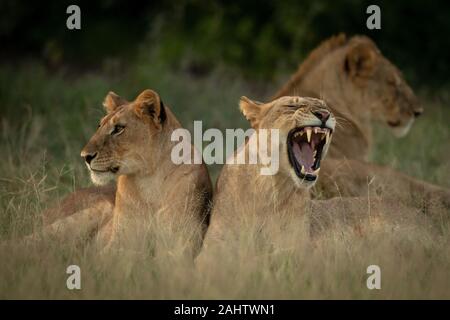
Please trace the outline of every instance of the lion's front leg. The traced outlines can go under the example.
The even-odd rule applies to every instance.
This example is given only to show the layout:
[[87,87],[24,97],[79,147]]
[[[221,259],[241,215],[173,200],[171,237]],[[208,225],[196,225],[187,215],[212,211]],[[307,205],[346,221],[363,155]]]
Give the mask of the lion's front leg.
[[113,205],[108,201],[99,201],[90,207],[81,210],[71,214],[71,215],[61,219],[59,219],[52,223],[47,225],[44,225],[42,229],[24,238],[25,242],[34,242],[38,240],[57,239],[61,240],[65,239],[70,241],[79,240],[88,240],[111,219],[113,211]]
[[50,225],[60,219],[64,219],[85,209],[94,208],[99,203],[106,201],[113,205],[115,201],[116,186],[112,184],[107,186],[83,188],[75,191],[66,196],[63,200],[59,201],[53,206],[44,211],[42,215],[43,223],[45,226]]

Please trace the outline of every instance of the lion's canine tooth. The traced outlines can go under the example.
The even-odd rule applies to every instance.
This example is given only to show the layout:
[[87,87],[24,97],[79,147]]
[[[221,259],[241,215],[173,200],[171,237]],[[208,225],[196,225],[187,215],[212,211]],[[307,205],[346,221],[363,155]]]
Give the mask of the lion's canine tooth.
[[316,135],[318,131],[318,127],[314,127],[314,132]]
[[308,144],[311,140],[311,136],[312,132],[311,128],[306,128],[307,138]]
[[303,165],[301,168],[301,173],[304,174],[305,174],[305,169]]
[[328,143],[330,138],[330,134],[328,130],[327,129],[326,136],[326,143]]
[[313,157],[316,157],[317,151],[316,149],[313,154]]
[[318,170],[317,168],[314,172],[313,170],[313,174],[317,175],[319,173],[320,169],[319,167]]

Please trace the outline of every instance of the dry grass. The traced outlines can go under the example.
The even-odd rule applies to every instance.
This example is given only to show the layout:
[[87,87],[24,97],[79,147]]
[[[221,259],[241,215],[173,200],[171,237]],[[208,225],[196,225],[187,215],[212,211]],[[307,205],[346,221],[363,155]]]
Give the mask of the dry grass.
[[[224,245],[215,247],[214,254],[207,255],[201,268],[197,270],[186,250],[186,237],[189,226],[177,233],[170,232],[151,219],[142,225],[140,231],[133,230],[133,239],[126,243],[124,248],[103,253],[93,244],[83,248],[76,245],[80,242],[70,239],[47,239],[25,244],[16,241],[0,248],[1,264],[0,298],[59,298],[180,299],[233,299],[237,298],[276,299],[352,299],[381,298],[386,299],[449,298],[450,242],[450,229],[440,230],[418,217],[393,221],[381,224],[371,224],[364,222],[364,231],[334,220],[333,226],[310,238],[310,222],[308,218],[292,217],[282,221],[274,217],[267,221],[247,219],[236,234],[227,238]],[[73,264],[79,265],[82,272],[82,290],[69,291],[66,287],[66,267]],[[367,267],[374,264],[380,266],[382,273],[382,290],[368,290],[366,286]],[[410,212],[397,213],[397,218]]]

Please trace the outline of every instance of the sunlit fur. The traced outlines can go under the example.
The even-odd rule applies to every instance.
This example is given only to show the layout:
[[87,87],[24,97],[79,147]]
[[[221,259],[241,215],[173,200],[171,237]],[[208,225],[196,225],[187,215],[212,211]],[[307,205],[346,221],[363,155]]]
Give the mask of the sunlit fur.
[[[174,164],[171,160],[171,152],[175,142],[171,142],[172,131],[182,127],[167,105],[163,105],[158,94],[151,90],[144,90],[134,101],[129,102],[111,92],[106,96],[104,104],[107,114],[101,120],[97,130],[80,153],[84,157],[96,155],[87,165],[91,173],[92,182],[103,185],[112,179],[117,179],[117,187],[105,186],[76,192],[69,197],[59,207],[67,211],[61,216],[74,216],[81,210],[97,207],[99,202],[105,203],[105,198],[111,200],[106,203],[113,203],[103,215],[109,218],[105,226],[105,219],[97,226],[100,230],[98,236],[99,243],[112,249],[113,241],[126,236],[131,236],[138,240],[143,236],[137,231],[149,217],[156,218],[166,228],[187,228],[188,242],[194,246],[186,246],[187,250],[198,250],[207,226],[212,187],[206,166],[202,164]],[[74,203],[85,203],[83,207],[71,205]],[[93,215],[91,224],[95,223],[97,215]],[[50,221],[54,221],[57,214],[52,214]]]
[[[101,119],[99,127],[83,150],[82,154],[97,154],[88,167],[90,171],[93,182],[101,185],[120,175],[143,174],[150,174],[155,171],[157,165],[160,160],[161,155],[159,151],[159,137],[157,129],[153,126],[149,120],[141,117],[134,109],[133,104],[128,104],[119,106]],[[113,130],[116,125],[124,126],[123,132],[116,135],[112,134]],[[114,169],[118,170],[115,172],[111,171]]]
[[[243,164],[244,165],[228,164],[224,165],[217,182],[216,192],[214,196],[212,216],[205,243],[212,242],[223,238],[225,232],[235,232],[247,218],[252,216],[277,214],[281,216],[289,212],[294,212],[301,215],[305,210],[309,196],[308,190],[315,183],[301,180],[294,172],[287,155],[286,139],[290,130],[297,127],[321,124],[319,120],[310,112],[327,109],[326,104],[321,100],[313,98],[294,97],[283,97],[265,104],[255,102],[245,97],[241,98],[240,106],[242,113],[249,120],[257,135],[261,129],[279,129],[280,149],[280,167],[277,174],[265,176],[260,174],[261,165]],[[335,118],[331,115],[327,124],[332,130],[335,126]],[[248,144],[238,152],[248,152]]]
[[[245,99],[241,100],[241,109],[244,114],[250,120],[252,127],[258,131],[258,129],[279,129],[279,135],[280,175],[289,175],[297,187],[310,187],[315,183],[299,179],[289,162],[287,154],[287,138],[290,130],[298,127],[311,126],[321,126],[321,122],[312,112],[319,110],[329,110],[325,103],[319,99],[293,96],[295,97],[285,96],[265,105],[255,105],[254,102]],[[335,116],[331,115],[326,124],[330,128],[334,130],[336,123]],[[327,143],[323,149],[322,158],[326,156],[330,143]],[[254,119],[255,107],[258,113],[256,114],[257,119]],[[244,153],[244,150],[239,151]]]

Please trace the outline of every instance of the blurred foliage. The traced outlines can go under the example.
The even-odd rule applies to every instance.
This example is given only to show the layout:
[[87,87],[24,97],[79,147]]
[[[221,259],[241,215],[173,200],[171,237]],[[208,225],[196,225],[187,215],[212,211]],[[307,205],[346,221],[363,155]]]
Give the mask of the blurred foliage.
[[[193,73],[204,74],[220,63],[237,69],[249,77],[268,79],[279,73],[293,70],[307,53],[327,37],[340,32],[351,34],[367,34],[375,40],[385,55],[399,66],[413,83],[441,86],[448,83],[450,70],[450,42],[447,36],[450,30],[450,2],[441,0],[431,1],[415,0],[406,1],[326,0],[305,1],[295,0],[273,1],[224,1],[175,0],[140,2],[115,0],[81,1],[18,2],[13,0],[1,0],[0,39],[4,46],[3,57],[12,59],[26,55],[43,57],[48,65],[58,67],[64,63],[92,67],[106,60],[119,58],[123,61],[130,61],[139,46],[160,52],[158,58],[174,65],[189,59],[188,66]],[[77,4],[81,7],[82,29],[78,31],[69,31],[66,27],[66,7],[71,4]],[[371,31],[366,28],[366,7],[371,4],[377,4],[381,7],[382,29]]]

